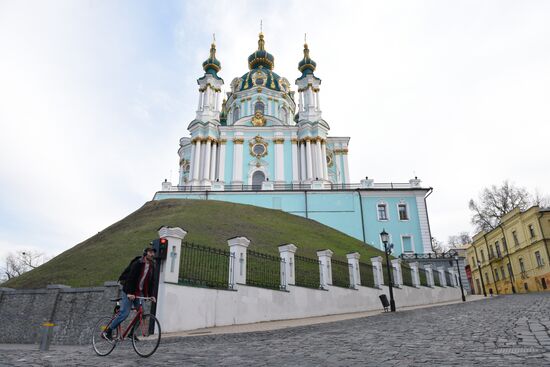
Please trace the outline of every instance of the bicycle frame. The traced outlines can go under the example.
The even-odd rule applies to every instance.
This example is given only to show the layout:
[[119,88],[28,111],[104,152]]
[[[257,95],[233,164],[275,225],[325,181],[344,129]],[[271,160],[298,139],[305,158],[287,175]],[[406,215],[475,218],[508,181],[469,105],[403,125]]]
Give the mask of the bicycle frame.
[[[138,308],[136,310],[136,314],[128,326],[124,331],[124,333],[122,333],[122,323],[117,326],[118,333],[120,340],[121,341],[125,339],[128,334],[133,328],[137,321],[141,321],[142,320],[143,312],[143,306],[141,303]],[[111,320],[111,323],[117,317],[120,312],[120,309],[118,312],[114,314]],[[136,297],[136,299],[141,299],[148,300],[151,298],[149,297]]]

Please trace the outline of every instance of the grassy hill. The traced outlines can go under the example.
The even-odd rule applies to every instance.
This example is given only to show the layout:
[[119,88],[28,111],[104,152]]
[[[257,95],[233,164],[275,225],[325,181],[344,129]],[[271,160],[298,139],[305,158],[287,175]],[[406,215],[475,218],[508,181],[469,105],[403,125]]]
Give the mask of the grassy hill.
[[164,225],[183,228],[189,233],[184,240],[207,246],[228,249],[227,239],[236,236],[245,236],[251,240],[249,249],[270,254],[278,254],[278,246],[285,243],[294,243],[298,248],[297,254],[314,258],[316,250],[329,248],[335,253],[333,258],[345,260],[345,253],[358,251],[364,261],[371,257],[381,255],[382,252],[338,231],[312,220],[289,214],[282,211],[262,208],[253,206],[215,201],[173,199],[148,202],[136,211],[90,238],[59,255],[43,265],[3,284],[4,287],[21,288],[37,288],[52,284],[64,284],[76,287],[102,285],[104,281],[116,280],[131,258],[140,254],[152,239],[156,238],[158,228]]

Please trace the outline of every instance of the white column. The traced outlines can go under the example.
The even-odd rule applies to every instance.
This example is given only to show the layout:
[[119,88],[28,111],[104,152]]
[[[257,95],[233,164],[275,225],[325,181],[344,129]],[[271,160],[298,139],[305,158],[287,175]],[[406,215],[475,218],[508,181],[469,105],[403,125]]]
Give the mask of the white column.
[[275,158],[275,182],[284,182],[284,158],[283,147],[284,139],[280,138],[274,138]]
[[218,176],[219,180],[223,182],[225,179],[225,163],[226,145],[226,141],[225,139],[221,139],[219,143],[220,145],[219,153],[218,170]]
[[243,142],[244,142],[242,138],[236,138],[233,140],[234,144],[233,169],[233,182],[238,184],[242,183],[242,173],[243,167],[242,169],[243,153]]
[[228,240],[228,245],[230,248],[230,253],[232,254],[233,262],[229,267],[229,280],[230,284],[246,284],[246,273],[247,249],[251,241],[244,237],[235,237]]
[[303,111],[304,110],[303,97],[303,92],[299,92],[299,111]]
[[343,183],[343,182],[344,176],[343,178],[344,173],[342,169],[341,162],[341,153],[338,152],[340,151],[335,151],[334,154],[333,158],[336,164],[337,176],[337,183]]
[[217,143],[215,140],[212,145],[211,159],[210,168],[209,180],[215,180],[216,173],[217,157]]
[[326,147],[326,141],[323,141],[321,144],[322,149],[321,152],[322,158],[321,156],[322,161],[323,171],[323,178],[326,180],[330,179],[329,178],[328,172],[328,168],[326,156],[327,156]]
[[159,237],[168,239],[167,256],[167,260],[161,260],[159,282],[157,298],[157,303],[156,316],[163,325],[166,325],[169,319],[168,315],[172,312],[170,302],[168,298],[169,294],[166,288],[166,283],[178,283],[180,263],[181,245],[182,240],[186,237],[187,232],[180,228],[176,227],[167,227],[163,226],[158,232]]
[[280,255],[283,260],[284,267],[281,272],[281,279],[285,279],[283,284],[287,284],[294,285],[295,283],[295,259],[294,259],[297,248],[294,244],[286,244],[278,247]]
[[310,139],[308,138],[306,141],[306,145],[307,173],[307,179],[309,179],[313,178],[312,161],[312,152]]
[[299,142],[300,158],[300,169],[301,167],[300,174],[300,180],[303,181],[307,179],[306,164],[306,149],[305,142],[301,141],[303,142]]
[[447,285],[445,274],[445,268],[443,267],[438,267],[437,270],[441,286],[446,287]]
[[192,141],[191,145],[192,145],[191,153],[190,158],[190,168],[188,176],[189,181],[191,181],[193,178],[194,169],[195,161],[195,152],[196,146],[195,142]]
[[431,264],[428,264],[424,265],[424,270],[426,271],[426,275],[428,284],[430,287],[434,287],[435,286],[434,277],[432,266]]
[[391,262],[393,269],[393,276],[395,285],[401,287],[403,286],[403,279],[402,274],[401,259],[392,259]]
[[413,286],[418,287],[422,286],[421,285],[419,273],[418,262],[412,262],[408,264],[410,265],[411,273],[412,278]]
[[201,163],[200,161],[201,151],[201,142],[200,138],[196,138],[195,150],[194,165],[193,170],[194,168],[193,175],[193,180],[199,180],[199,176]]
[[353,288],[356,288],[361,285],[360,271],[359,264],[360,255],[357,251],[353,253],[349,253],[346,255],[348,262],[350,266],[349,270],[350,274],[350,284],[353,285]]
[[346,150],[341,154],[343,154],[344,166],[344,168],[345,180],[342,181],[345,183],[349,183],[350,178],[349,175],[348,157],[347,154],[347,148],[343,148]]
[[291,146],[292,152],[291,150],[292,156],[292,177],[291,182],[295,182],[299,181],[300,178],[298,172],[298,164],[299,160],[297,142],[296,138],[291,139]]
[[202,106],[203,96],[203,92],[199,92],[199,98],[198,107],[198,111],[202,111]]
[[317,111],[320,111],[320,99],[319,92],[317,92],[315,93],[316,99],[316,107]]
[[332,285],[332,273],[331,260],[333,253],[330,249],[326,249],[328,250],[317,251],[317,255],[320,262],[320,268],[321,284],[322,288],[327,288],[327,285]]
[[218,110],[219,98],[220,93],[216,92],[213,93],[215,93],[215,97],[214,110],[216,111]]
[[374,282],[376,287],[381,288],[382,285],[384,285],[383,271],[382,264],[382,256],[378,256],[376,257],[371,258],[371,263],[373,268],[374,278]]
[[202,177],[201,179],[205,180],[209,180],[210,170],[211,149],[211,145],[212,139],[208,137],[206,142],[204,156],[204,160],[203,167],[204,165]]

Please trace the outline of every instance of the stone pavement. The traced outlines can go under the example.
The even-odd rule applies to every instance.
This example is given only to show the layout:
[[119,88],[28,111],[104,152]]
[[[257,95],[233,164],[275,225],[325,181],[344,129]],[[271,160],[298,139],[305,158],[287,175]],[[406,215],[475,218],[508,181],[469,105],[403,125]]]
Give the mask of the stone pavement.
[[165,366],[169,365],[188,366],[429,366],[550,366],[550,293],[501,296],[479,301],[424,308],[328,323],[257,332],[165,338],[155,355],[148,359],[139,358],[132,350],[131,343],[125,342],[107,357],[97,357],[90,347],[71,347],[53,346],[51,351],[43,353],[37,352],[37,346],[0,345],[0,366],[100,366]]

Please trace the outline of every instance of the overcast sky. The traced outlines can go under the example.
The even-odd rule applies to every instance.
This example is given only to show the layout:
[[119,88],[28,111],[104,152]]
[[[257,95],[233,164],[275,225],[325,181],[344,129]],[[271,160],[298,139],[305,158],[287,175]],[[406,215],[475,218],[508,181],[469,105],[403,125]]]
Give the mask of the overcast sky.
[[213,32],[216,36],[218,54],[227,91],[232,79],[247,72],[247,56],[256,49],[260,18],[263,22],[267,50],[275,56],[275,71],[293,82],[299,75],[297,64],[302,57],[304,32],[317,66],[316,75],[322,79],[320,104],[333,136],[350,136],[350,172],[353,183],[367,175],[379,182],[405,182],[416,175],[435,190],[428,200],[432,235],[445,241],[449,235],[472,230],[467,200],[477,197],[483,187],[509,179],[519,186],[549,194],[550,168],[550,1],[249,1],[10,1],[0,0],[0,260],[11,250],[30,249],[56,255],[91,236],[135,210],[152,198],[165,178],[177,181],[179,137],[188,136],[187,125],[194,118],[198,95],[196,80],[203,74],[201,63],[207,58]]

